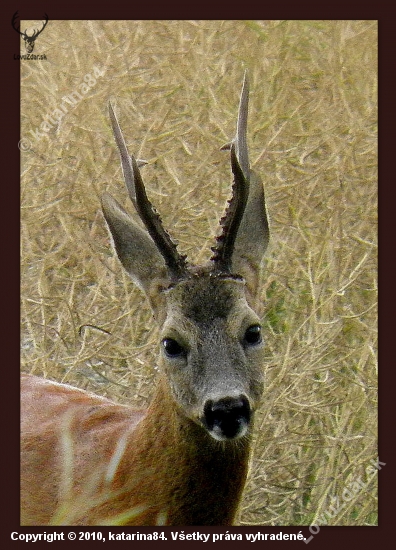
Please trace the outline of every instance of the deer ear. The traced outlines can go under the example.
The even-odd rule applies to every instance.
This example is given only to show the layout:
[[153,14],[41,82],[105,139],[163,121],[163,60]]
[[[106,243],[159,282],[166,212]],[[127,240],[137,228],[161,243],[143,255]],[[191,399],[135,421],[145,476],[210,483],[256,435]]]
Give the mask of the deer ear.
[[235,242],[232,260],[232,271],[245,279],[250,300],[253,306],[257,296],[257,290],[259,286],[260,267],[269,241],[269,227],[265,201],[264,190],[262,182],[259,176],[250,170],[250,183],[249,196],[248,200]]
[[136,285],[146,294],[154,313],[158,310],[161,288],[169,286],[170,282],[164,259],[157,247],[147,232],[136,224],[130,216],[112,196],[106,193],[102,197],[102,210],[113,240],[114,248],[121,263]]

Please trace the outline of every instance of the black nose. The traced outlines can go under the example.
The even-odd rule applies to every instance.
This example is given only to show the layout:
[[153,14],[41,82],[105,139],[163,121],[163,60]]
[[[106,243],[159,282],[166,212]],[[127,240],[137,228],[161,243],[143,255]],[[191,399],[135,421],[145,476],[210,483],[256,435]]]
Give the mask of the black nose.
[[220,440],[233,439],[241,436],[245,434],[251,418],[251,410],[247,398],[241,396],[237,398],[227,397],[216,401],[210,400],[207,401],[204,408],[204,423],[211,434],[214,438]]

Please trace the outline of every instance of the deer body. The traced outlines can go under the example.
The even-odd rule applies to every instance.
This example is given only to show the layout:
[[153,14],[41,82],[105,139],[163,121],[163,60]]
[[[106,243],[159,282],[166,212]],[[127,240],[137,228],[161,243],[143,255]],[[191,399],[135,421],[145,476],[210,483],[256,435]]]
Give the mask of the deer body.
[[27,375],[22,377],[22,397],[21,522],[26,525],[56,523],[95,525],[115,524],[140,525],[230,525],[234,522],[247,474],[253,419],[263,388],[263,349],[258,316],[254,311],[258,269],[268,241],[268,229],[262,184],[249,168],[246,144],[247,84],[245,80],[240,103],[237,134],[231,149],[231,160],[234,177],[234,193],[222,222],[222,235],[218,238],[213,257],[206,266],[189,266],[166,232],[147,198],[136,161],[127,152],[121,131],[111,108],[110,113],[129,194],[147,230],[140,228],[111,196],[103,195],[102,207],[119,259],[136,284],[145,292],[161,330],[160,374],[156,392],[147,411],[139,411],[80,390]]
[[[73,388],[67,387],[67,401],[57,398],[57,393],[66,391],[64,386],[43,384],[33,377],[25,376],[23,391],[39,404],[43,396],[39,394],[45,391],[45,399],[53,395],[55,403],[34,417],[40,422],[39,433],[47,448],[44,455],[37,446],[37,426],[22,425],[24,430],[35,429],[36,436],[31,449],[27,441],[24,455],[27,459],[27,464],[22,460],[20,473],[28,478],[26,500],[21,502],[25,514],[21,518],[22,524],[36,524],[47,525],[58,518],[60,523],[99,525],[108,523],[110,519],[122,517],[122,522],[131,525],[157,525],[163,523],[174,525],[228,525],[232,523],[246,477],[249,442],[245,442],[230,453],[227,446],[222,446],[176,410],[171,403],[167,403],[167,394],[160,383],[147,414],[93,396],[89,401]],[[72,471],[60,459],[65,453],[62,443],[62,434],[53,430],[53,416],[66,418],[62,428],[70,430],[73,438],[72,447],[78,445],[79,452],[74,461]],[[53,478],[61,479],[66,474],[74,486],[63,493],[53,484]],[[124,443],[115,477],[111,471],[111,459],[117,454],[117,444],[120,440]],[[51,477],[44,478],[39,474],[42,469],[51,470]],[[54,507],[58,502],[65,503],[66,513]],[[38,475],[40,483],[31,483]],[[36,501],[40,504],[37,510],[33,506]],[[100,440],[100,455],[96,446]],[[111,426],[105,423],[111,417]]]

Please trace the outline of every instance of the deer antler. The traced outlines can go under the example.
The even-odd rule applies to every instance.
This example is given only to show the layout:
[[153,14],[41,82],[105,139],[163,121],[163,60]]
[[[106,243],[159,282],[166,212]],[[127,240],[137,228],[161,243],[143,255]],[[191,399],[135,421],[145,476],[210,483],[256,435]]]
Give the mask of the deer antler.
[[14,29],[16,31],[23,36],[26,34],[20,31],[20,26],[19,24],[17,28],[15,25],[16,21],[18,17],[18,11],[16,11],[13,16],[12,19],[11,24],[12,22],[12,26]]
[[250,170],[246,136],[247,132],[248,101],[249,97],[249,85],[246,71],[241,94],[238,115],[236,136],[230,144],[223,147],[222,149],[231,149],[231,165],[234,176],[234,182],[232,190],[232,197],[227,207],[225,215],[221,218],[220,223],[222,230],[221,235],[216,238],[216,246],[212,247],[213,255],[211,259],[216,270],[227,273],[231,271],[232,265],[232,255],[238,231],[246,206],[249,194],[249,190]]
[[34,32],[33,36],[31,37],[30,38],[35,40],[44,29],[46,26],[48,22],[48,16],[46,13],[44,14],[45,20],[41,29]]
[[42,31],[43,31],[47,24],[49,19],[47,14],[46,13],[44,14],[45,20],[41,29],[35,30],[35,31],[32,36],[28,36],[26,33],[27,29],[23,32],[20,31],[20,25],[16,26],[15,24],[18,17],[18,11],[14,13],[14,14],[11,22],[14,29],[15,30],[24,37],[25,40],[28,39],[31,41],[36,39]]
[[186,256],[178,253],[176,245],[164,228],[160,217],[149,200],[146,193],[137,162],[134,157],[129,155],[119,124],[111,104],[109,102],[109,111],[116,143],[120,153],[123,172],[125,181],[129,195],[141,219],[145,225],[147,230],[160,251],[173,278],[177,280],[185,277],[187,273],[187,267]]

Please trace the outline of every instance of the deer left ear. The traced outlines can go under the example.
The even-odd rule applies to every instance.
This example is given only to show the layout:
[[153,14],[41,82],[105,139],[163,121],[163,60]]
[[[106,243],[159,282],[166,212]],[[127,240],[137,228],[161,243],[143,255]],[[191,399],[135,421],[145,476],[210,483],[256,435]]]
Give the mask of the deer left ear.
[[259,176],[250,170],[250,183],[249,196],[245,211],[236,237],[232,259],[232,272],[241,276],[245,279],[248,292],[250,305],[254,306],[257,298],[257,288],[259,288],[260,267],[269,242],[269,228],[263,184]]

